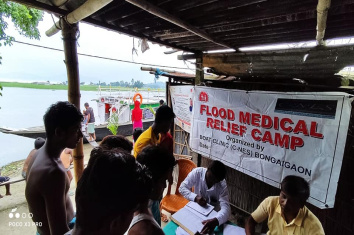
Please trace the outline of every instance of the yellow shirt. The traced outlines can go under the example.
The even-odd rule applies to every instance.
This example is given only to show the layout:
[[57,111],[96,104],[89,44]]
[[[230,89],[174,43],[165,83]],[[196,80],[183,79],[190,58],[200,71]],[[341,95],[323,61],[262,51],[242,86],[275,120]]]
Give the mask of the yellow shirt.
[[273,196],[265,199],[251,215],[256,222],[260,223],[268,217],[268,226],[269,230],[267,234],[270,235],[324,235],[324,231],[320,222],[316,216],[305,206],[301,209],[295,219],[288,224],[287,224],[285,220],[281,214],[281,208],[279,204],[279,196]]
[[156,138],[156,135],[153,133],[152,128],[153,127],[149,127],[148,129],[141,134],[137,140],[134,145],[133,153],[135,158],[136,158],[138,154],[142,151],[143,148],[149,145],[154,146],[155,146],[160,143],[159,142],[160,138],[160,134],[159,133],[159,138]]

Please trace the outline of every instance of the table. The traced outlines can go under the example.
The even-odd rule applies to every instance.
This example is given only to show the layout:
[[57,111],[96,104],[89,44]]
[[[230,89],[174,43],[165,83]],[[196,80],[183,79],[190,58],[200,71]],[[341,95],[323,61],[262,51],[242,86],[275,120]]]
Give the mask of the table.
[[[164,231],[165,235],[175,235],[175,232],[178,226],[178,224],[177,224],[171,220],[171,221],[167,223],[165,227],[163,229],[163,233]],[[220,227],[216,227],[214,231],[215,235],[223,235],[222,231],[218,228]],[[235,225],[236,227],[236,225],[228,221],[227,224]]]

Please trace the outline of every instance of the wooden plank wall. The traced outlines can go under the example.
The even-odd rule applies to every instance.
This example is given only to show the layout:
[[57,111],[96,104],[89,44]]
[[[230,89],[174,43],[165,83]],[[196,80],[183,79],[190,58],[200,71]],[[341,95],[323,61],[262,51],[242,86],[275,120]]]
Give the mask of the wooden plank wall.
[[[308,203],[306,206],[318,217],[322,224],[326,235],[350,235],[354,234],[354,111],[352,110],[346,145],[338,187],[336,195],[335,207],[330,209],[320,209]],[[261,181],[228,167],[227,168],[227,175],[226,179],[228,186],[230,197],[230,203],[234,205],[238,208],[249,213],[252,213],[263,199],[272,195],[279,195],[280,190]],[[209,165],[210,159],[203,157],[202,159],[201,166],[206,167]]]

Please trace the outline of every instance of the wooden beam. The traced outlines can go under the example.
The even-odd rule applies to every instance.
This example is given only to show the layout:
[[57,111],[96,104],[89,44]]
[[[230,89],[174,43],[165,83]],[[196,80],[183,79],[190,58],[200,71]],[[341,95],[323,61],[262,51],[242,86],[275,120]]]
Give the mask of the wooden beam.
[[160,8],[159,8],[152,4],[144,0],[125,0],[128,2],[138,7],[143,9],[148,12],[161,18],[172,23],[189,31],[201,37],[218,45],[220,45],[227,48],[231,48],[234,49],[234,47],[230,45],[226,44],[221,40],[218,40],[212,37],[203,30],[200,29],[186,22],[185,22],[178,18],[172,15]]
[[[78,61],[77,46],[78,24],[69,25],[62,19],[62,33],[64,46],[65,60],[65,64],[67,69],[68,83],[68,101],[73,104],[80,110],[80,96],[81,98],[80,90],[79,67]],[[81,138],[76,148],[74,149],[73,154],[74,174],[76,182],[80,179],[84,169],[83,139]]]

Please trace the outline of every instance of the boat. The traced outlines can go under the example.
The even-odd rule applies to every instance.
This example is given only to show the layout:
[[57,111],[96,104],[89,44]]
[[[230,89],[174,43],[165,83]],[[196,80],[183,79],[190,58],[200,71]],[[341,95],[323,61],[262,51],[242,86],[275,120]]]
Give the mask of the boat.
[[[118,134],[125,136],[129,136],[133,134],[133,129],[131,119],[131,111],[134,107],[134,97],[139,97],[142,102],[141,108],[143,111],[143,129],[146,130],[151,126],[154,120],[154,113],[159,106],[159,101],[165,98],[165,93],[161,90],[156,90],[158,91],[150,90],[138,92],[136,89],[134,92],[125,92],[118,89],[111,88],[105,89],[99,87],[98,94],[98,98],[93,100],[97,102],[98,113],[95,118],[96,120],[95,125],[96,141],[100,141],[106,136],[112,134],[107,127],[108,122],[112,114],[115,113],[118,115]],[[7,134],[12,134],[35,139],[39,137],[46,138],[45,130],[44,126],[37,126],[28,128],[16,129],[4,127],[0,127],[0,132]],[[83,138],[84,143],[88,143],[88,139]]]
[[[44,126],[36,126],[38,127],[33,127],[18,129],[14,129],[10,128],[0,127],[0,132],[7,134],[12,134],[16,135],[35,139],[39,137],[46,138],[46,135]],[[107,124],[103,124],[101,125],[96,125],[95,128],[96,137],[96,141],[98,141],[102,140],[105,136],[113,134],[107,129]],[[126,123],[124,123],[120,124],[118,130],[118,134],[126,136],[129,136],[133,134],[132,125],[131,121]],[[152,124],[153,123],[153,119],[146,119],[148,120],[143,120],[143,128],[144,130],[149,128]],[[83,138],[84,143],[88,143],[87,139]]]
[[103,125],[108,123],[111,116],[114,113],[118,114],[118,124],[120,125],[131,121],[131,112],[134,107],[135,100],[139,100],[141,104],[140,107],[143,111],[143,120],[154,119],[154,113],[160,105],[159,101],[165,99],[165,93],[162,89],[153,90],[149,89],[146,91],[140,91],[136,89],[133,91],[122,91],[121,88],[101,88],[99,85],[98,92],[98,99],[94,99],[97,103],[97,109],[98,113],[94,116],[96,117],[95,123]]

